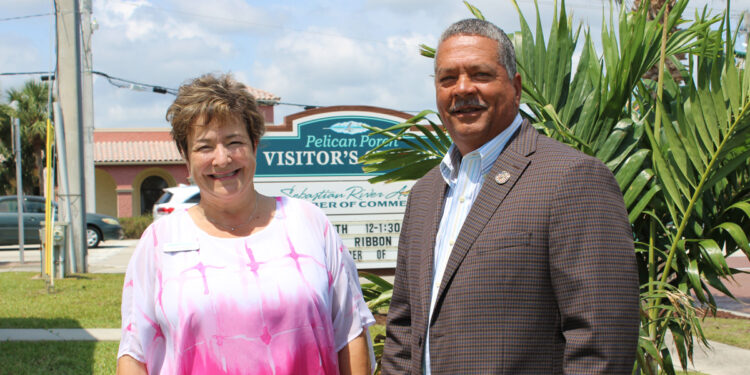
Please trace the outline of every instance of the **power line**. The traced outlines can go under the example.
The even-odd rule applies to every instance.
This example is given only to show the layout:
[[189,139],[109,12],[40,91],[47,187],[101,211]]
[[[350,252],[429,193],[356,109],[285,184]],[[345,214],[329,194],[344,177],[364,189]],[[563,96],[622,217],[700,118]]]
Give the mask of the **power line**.
[[10,21],[24,19],[25,19],[48,16],[54,15],[54,13],[41,13],[39,14],[28,15],[4,18],[0,18],[0,22]]
[[104,77],[111,84],[120,88],[126,88],[137,91],[151,91],[156,93],[165,94],[177,95],[177,89],[144,83],[116,77],[110,75],[102,72],[92,70],[91,73],[97,75]]
[[[295,103],[281,102],[274,102],[275,104],[280,105],[284,105],[302,107],[306,109],[318,108],[323,106],[314,105],[302,104]],[[269,101],[261,100],[257,100],[258,102],[263,103],[269,103]]]
[[33,72],[0,72],[0,76],[7,76],[26,75],[48,75],[53,74],[53,72],[37,71]]
[[[177,89],[164,87],[162,86],[139,82],[127,79],[117,77],[98,71],[91,71],[91,73],[103,77],[111,84],[119,88],[126,88],[138,91],[151,91],[156,93],[177,95]],[[54,72],[42,71],[32,71],[30,72],[0,72],[0,76],[10,76],[33,75],[40,75],[43,81],[55,79]]]
[[[150,84],[131,80],[117,77],[98,71],[91,71],[91,73],[105,78],[111,84],[116,87],[130,89],[135,91],[146,92],[150,91],[155,93],[177,95],[178,90],[173,88]],[[0,76],[36,75],[40,75],[43,81],[55,79],[54,72],[36,71],[31,72],[0,72]],[[257,99],[257,103],[269,105],[280,105],[301,107],[307,110],[326,106],[322,105],[318,105],[295,103]],[[422,110],[398,110],[407,113],[417,113]]]

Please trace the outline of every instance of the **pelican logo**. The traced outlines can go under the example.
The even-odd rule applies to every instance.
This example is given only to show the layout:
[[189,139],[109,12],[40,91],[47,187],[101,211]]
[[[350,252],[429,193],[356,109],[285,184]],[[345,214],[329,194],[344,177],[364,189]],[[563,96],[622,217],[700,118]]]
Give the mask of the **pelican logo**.
[[354,121],[346,121],[342,122],[336,123],[325,129],[329,129],[334,132],[342,134],[355,135],[369,131],[364,127],[368,125],[363,123]]

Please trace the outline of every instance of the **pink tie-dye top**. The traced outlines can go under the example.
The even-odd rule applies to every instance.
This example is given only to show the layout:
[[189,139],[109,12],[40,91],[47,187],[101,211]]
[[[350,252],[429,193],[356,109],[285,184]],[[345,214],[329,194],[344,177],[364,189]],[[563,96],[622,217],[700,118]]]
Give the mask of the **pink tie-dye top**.
[[289,198],[277,198],[275,216],[267,228],[244,238],[219,238],[208,235],[196,226],[186,211],[176,212],[152,224],[143,234],[127,269],[122,300],[122,335],[118,356],[128,355],[146,364],[149,374],[338,374],[337,352],[375,321],[363,300],[354,263],[332,226],[320,209],[307,202]]

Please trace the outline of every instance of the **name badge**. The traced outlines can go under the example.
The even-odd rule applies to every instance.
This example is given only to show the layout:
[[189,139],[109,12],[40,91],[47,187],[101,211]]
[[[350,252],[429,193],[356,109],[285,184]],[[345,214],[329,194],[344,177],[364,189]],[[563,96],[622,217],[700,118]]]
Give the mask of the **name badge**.
[[191,251],[199,251],[199,242],[190,241],[192,242],[178,242],[168,243],[163,246],[163,252],[167,253],[171,253]]

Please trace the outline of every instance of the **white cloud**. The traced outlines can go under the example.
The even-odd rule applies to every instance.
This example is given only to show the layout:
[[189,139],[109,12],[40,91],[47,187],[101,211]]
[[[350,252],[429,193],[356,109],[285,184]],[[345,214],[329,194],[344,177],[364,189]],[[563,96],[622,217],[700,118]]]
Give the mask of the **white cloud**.
[[[117,77],[143,83],[175,88],[185,80],[205,72],[222,69],[222,62],[234,54],[232,44],[216,32],[209,31],[199,22],[186,22],[179,18],[181,14],[174,15],[164,11],[147,1],[128,2],[120,1],[97,1],[94,5],[94,13],[100,28],[93,34],[93,65],[95,70]],[[140,92],[115,87],[103,78],[94,80],[95,127],[134,127],[167,126],[164,115],[168,106],[175,98],[171,95],[161,95],[150,92]]]
[[222,33],[231,32],[246,31],[261,27],[265,27],[269,25],[268,16],[262,9],[250,5],[247,1],[239,0],[224,0],[202,1],[193,2],[176,0],[178,1],[170,1],[170,8],[161,8],[164,13],[175,19],[182,19],[189,23],[199,23],[205,28],[214,32]]
[[[461,1],[403,0],[278,0],[271,2],[240,0],[94,0],[93,12],[99,28],[93,35],[93,69],[126,79],[174,88],[186,80],[207,72],[233,71],[239,80],[282,97],[283,102],[319,105],[357,104],[372,105],[404,110],[434,109],[434,90],[432,80],[432,61],[417,54],[419,43],[434,46],[442,30],[454,21],[472,16]],[[96,127],[128,126],[165,126],[164,113],[174,97],[115,88],[102,78],[95,81]],[[50,16],[0,23],[0,71],[48,70],[50,60]],[[518,13],[510,1],[470,0],[490,20],[510,33],[520,28]],[[0,14],[7,17],[51,12],[51,0],[0,0]],[[598,42],[602,7],[608,7],[606,2],[587,3],[583,0],[567,0],[575,19],[588,19],[594,40]],[[535,24],[533,1],[519,0],[519,5],[533,28]],[[552,0],[541,0],[542,25],[546,28],[552,16]],[[724,2],[717,0],[691,0],[691,8],[707,3],[714,9],[724,8]],[[275,122],[280,122],[284,113],[300,111],[299,107],[279,106]],[[0,88],[7,89],[13,82],[26,80],[0,76]],[[733,9],[745,9],[750,0],[739,0],[733,4]]]
[[[435,0],[366,0],[364,5],[368,8],[383,9],[391,12],[408,13],[431,10],[435,7]],[[457,1],[455,2],[459,3],[461,2]]]
[[[256,86],[282,96],[282,101],[318,105],[369,105],[389,107],[395,109],[420,109],[432,102],[431,61],[418,55],[417,43],[435,38],[422,35],[411,35],[407,37],[393,36],[382,42],[365,42],[333,37],[321,37],[311,33],[294,33],[280,39],[271,53],[274,57],[272,64],[254,64],[252,76],[257,77]],[[335,30],[312,29],[311,31],[332,34]]]
[[94,33],[93,42],[94,55],[93,62],[95,68],[116,76],[142,81],[149,80],[153,83],[165,86],[175,86],[196,71],[221,69],[221,60],[228,58],[233,52],[232,44],[218,34],[205,31],[201,25],[182,22],[169,16],[162,19],[157,19],[162,14],[151,12],[149,7],[142,7],[132,12],[121,12],[118,6],[109,7],[109,3],[104,7],[95,9],[96,16],[101,17],[100,28]]

